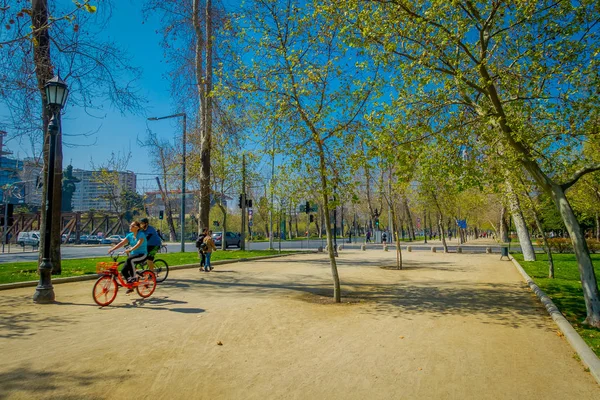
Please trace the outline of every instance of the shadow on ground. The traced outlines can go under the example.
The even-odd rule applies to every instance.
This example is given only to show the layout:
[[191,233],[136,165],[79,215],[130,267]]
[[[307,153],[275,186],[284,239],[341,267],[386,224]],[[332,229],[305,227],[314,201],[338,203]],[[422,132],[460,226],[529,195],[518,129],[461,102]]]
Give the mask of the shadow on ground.
[[[493,323],[518,327],[522,325],[541,327],[545,325],[537,317],[543,315],[543,309],[532,298],[525,284],[520,283],[508,284],[479,283],[468,281],[454,281],[450,282],[438,281],[415,281],[395,283],[372,283],[351,282],[347,280],[342,282],[342,303],[365,303],[361,312],[382,316],[409,319],[414,316],[426,313],[435,318],[450,315],[477,315],[483,323]],[[307,302],[325,304],[334,304],[332,283],[318,283],[313,275],[289,275],[289,281],[269,281],[268,275],[261,276],[259,281],[255,275],[244,274],[244,276],[219,276],[203,275],[195,279],[174,279],[172,283],[173,287],[186,287],[199,290],[203,287],[210,288],[211,296],[231,296],[232,289],[241,295],[250,296],[269,296],[277,292]]]
[[[67,373],[54,371],[42,370],[37,370],[29,366],[22,366],[13,370],[0,372],[0,399],[6,398],[10,395],[13,396],[17,393],[24,395],[28,398],[61,399],[61,400],[82,399],[81,395],[68,395],[72,388],[77,387],[77,392],[81,393],[81,388],[93,385],[99,382],[105,382],[108,388],[117,382],[127,378],[127,373],[125,372],[121,375],[108,375],[104,373],[96,371],[87,371],[75,372],[71,371]],[[107,390],[107,397],[95,396],[87,396],[86,399],[97,400],[110,398],[111,391]],[[61,394],[52,396],[51,392],[64,392]]]

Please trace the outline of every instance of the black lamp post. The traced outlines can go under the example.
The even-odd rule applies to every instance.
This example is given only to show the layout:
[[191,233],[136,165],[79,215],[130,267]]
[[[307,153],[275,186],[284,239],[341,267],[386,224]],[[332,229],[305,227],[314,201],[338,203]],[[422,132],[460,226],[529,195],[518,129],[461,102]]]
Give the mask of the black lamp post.
[[53,267],[50,256],[53,209],[53,200],[55,175],[56,138],[61,129],[60,117],[60,113],[66,102],[68,95],[68,88],[64,81],[61,80],[59,76],[55,76],[46,83],[45,89],[47,105],[51,113],[51,118],[48,125],[48,132],[50,137],[49,148],[49,154],[47,166],[47,180],[45,206],[44,226],[45,226],[42,250],[43,257],[38,270],[40,275],[40,279],[32,300],[37,303],[45,304],[54,302],[55,296],[51,280],[51,274]]
[[180,215],[181,235],[181,253],[185,252],[185,211],[186,179],[186,129],[187,117],[186,113],[180,113],[176,114],[162,117],[151,117],[147,120],[157,121],[159,120],[177,117],[183,117],[183,124],[182,147],[182,186],[181,209]]

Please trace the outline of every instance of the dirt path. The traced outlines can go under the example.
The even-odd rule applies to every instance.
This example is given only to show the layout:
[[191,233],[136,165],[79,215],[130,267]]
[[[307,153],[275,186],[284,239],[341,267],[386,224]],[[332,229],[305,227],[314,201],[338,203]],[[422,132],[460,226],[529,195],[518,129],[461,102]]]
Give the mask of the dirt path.
[[556,332],[554,324],[524,284],[510,262],[499,261],[497,255],[467,255],[418,252],[405,254],[406,269],[400,272],[379,267],[394,264],[394,252],[373,251],[340,252],[339,264],[345,303],[330,305],[331,283],[329,265],[324,254],[306,255],[221,266],[211,273],[200,273],[197,269],[174,271],[151,299],[142,302],[137,295],[126,296],[121,290],[113,306],[99,309],[90,298],[93,281],[56,285],[58,304],[38,306],[31,302],[32,287],[0,292],[0,398],[111,399],[522,399],[600,399],[600,388],[574,357],[574,351]]

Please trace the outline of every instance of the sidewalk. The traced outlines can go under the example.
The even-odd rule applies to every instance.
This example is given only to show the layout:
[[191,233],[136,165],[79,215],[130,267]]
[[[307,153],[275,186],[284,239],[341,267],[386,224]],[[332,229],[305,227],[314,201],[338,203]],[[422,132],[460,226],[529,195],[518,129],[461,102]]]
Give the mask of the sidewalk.
[[219,266],[209,274],[193,269],[173,271],[150,299],[143,301],[136,295],[119,294],[113,306],[100,309],[91,300],[92,281],[55,285],[57,305],[32,304],[33,287],[0,292],[0,398],[46,398],[147,399],[600,399],[600,388],[574,357],[573,352],[535,296],[527,288],[511,262],[498,260],[497,255],[449,254],[422,252],[404,253],[405,270],[384,269],[395,264],[395,252],[373,251],[341,251],[338,261],[344,303],[331,305],[331,272],[326,254],[309,254]]

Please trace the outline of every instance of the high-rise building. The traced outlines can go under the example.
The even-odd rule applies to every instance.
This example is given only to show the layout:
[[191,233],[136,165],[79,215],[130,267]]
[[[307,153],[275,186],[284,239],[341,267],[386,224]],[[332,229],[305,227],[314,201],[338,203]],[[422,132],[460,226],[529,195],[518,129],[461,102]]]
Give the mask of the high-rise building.
[[76,189],[73,198],[73,211],[87,211],[91,209],[100,211],[117,211],[115,206],[118,202],[123,188],[127,188],[132,191],[136,191],[136,174],[130,171],[109,171],[105,172],[74,169],[72,175],[80,181],[75,183]]

